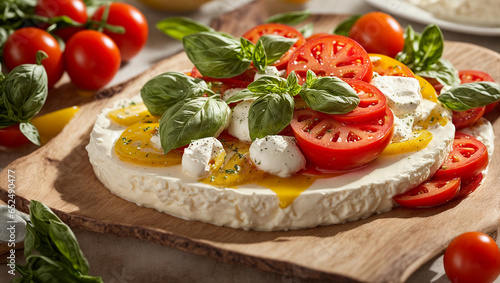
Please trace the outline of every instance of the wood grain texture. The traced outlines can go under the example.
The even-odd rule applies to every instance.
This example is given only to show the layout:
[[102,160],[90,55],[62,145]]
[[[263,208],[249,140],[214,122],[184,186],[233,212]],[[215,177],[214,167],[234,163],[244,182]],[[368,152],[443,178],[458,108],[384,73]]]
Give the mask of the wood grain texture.
[[[305,278],[326,279],[339,282],[403,282],[420,266],[443,250],[449,241],[463,232],[472,230],[496,233],[500,213],[497,181],[500,177],[500,158],[495,156],[490,164],[490,170],[482,186],[466,199],[453,201],[443,206],[430,209],[410,209],[400,208],[362,220],[343,224],[296,231],[273,232],[244,231],[193,221],[185,221],[126,201],[112,194],[96,179],[84,148],[89,140],[89,134],[98,113],[105,107],[111,106],[115,100],[136,95],[144,83],[157,74],[167,71],[179,71],[192,67],[185,54],[181,53],[159,63],[140,76],[126,83],[100,93],[95,100],[82,106],[81,110],[61,134],[39,150],[10,164],[0,174],[0,199],[7,200],[7,169],[16,171],[17,205],[21,211],[28,211],[29,200],[34,199],[44,202],[71,226],[99,232],[138,238],[198,254],[205,255],[230,263],[242,264],[268,271]],[[469,44],[446,42],[445,57],[451,60],[459,69],[474,68],[488,72],[500,82],[500,55],[489,50]],[[260,17],[253,14],[254,3],[216,21],[215,26],[220,30],[240,35]],[[317,32],[328,31],[346,16],[323,15],[312,17]],[[495,132],[500,133],[497,108],[489,117],[494,123]],[[500,149],[500,139],[496,139],[495,147]]]

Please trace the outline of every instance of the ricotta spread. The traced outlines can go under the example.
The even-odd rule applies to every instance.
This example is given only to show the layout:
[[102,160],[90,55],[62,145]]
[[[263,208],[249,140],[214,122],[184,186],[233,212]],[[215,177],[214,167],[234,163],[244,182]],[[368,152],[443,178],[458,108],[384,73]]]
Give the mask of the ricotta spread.
[[[286,207],[280,206],[280,195],[273,190],[257,184],[247,184],[232,188],[218,187],[199,182],[197,177],[184,173],[182,164],[166,167],[154,167],[138,165],[122,161],[115,153],[114,146],[125,127],[112,122],[107,114],[111,111],[129,105],[131,101],[140,103],[140,95],[131,99],[126,99],[119,102],[114,107],[105,109],[98,116],[87,147],[91,164],[98,179],[113,193],[125,199],[184,219],[201,221],[236,228],[263,230],[267,231],[297,229],[334,224],[365,218],[374,213],[389,211],[395,204],[391,197],[417,185],[429,178],[439,167],[449,153],[454,136],[454,127],[451,122],[427,129],[434,136],[427,147],[418,151],[396,155],[383,155],[367,166],[358,170],[327,178],[318,178]],[[490,144],[488,150],[493,146],[493,134],[491,125],[487,120],[483,120],[482,126],[474,129],[486,144]],[[288,142],[285,148],[290,147]]]

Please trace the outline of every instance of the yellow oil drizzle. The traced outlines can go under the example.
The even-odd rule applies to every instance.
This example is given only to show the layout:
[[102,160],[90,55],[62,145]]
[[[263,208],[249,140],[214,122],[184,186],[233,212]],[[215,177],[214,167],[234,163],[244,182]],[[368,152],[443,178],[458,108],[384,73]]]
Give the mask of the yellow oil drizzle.
[[263,187],[271,189],[272,191],[276,193],[279,199],[279,207],[283,209],[287,207],[292,204],[295,199],[315,182],[318,177],[299,174],[287,178],[283,178],[273,175],[269,175],[262,179],[256,182],[257,184]]

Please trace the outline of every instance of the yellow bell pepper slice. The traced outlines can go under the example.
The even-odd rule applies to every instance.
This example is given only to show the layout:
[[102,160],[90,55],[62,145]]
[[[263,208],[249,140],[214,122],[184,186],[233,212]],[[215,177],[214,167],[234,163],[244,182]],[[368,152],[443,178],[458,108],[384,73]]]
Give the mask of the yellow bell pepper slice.
[[60,133],[65,126],[74,116],[79,110],[79,106],[75,106],[62,109],[39,116],[32,119],[31,122],[37,129],[40,135],[42,145],[45,144],[54,137]]
[[382,152],[381,156],[393,155],[400,154],[417,151],[426,148],[428,144],[429,144],[433,137],[432,133],[426,130],[422,130],[414,132],[416,138],[401,142],[393,143],[386,147],[384,151]]
[[426,80],[423,77],[416,75],[415,76],[419,83],[420,84],[421,92],[423,98],[431,101],[437,103],[437,93],[433,86]]

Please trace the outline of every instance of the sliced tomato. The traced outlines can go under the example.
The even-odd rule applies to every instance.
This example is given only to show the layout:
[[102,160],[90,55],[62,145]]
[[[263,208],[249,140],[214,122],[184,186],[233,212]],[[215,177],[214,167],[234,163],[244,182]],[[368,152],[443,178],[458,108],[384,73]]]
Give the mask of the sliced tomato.
[[459,198],[465,197],[475,191],[480,185],[484,177],[483,173],[481,173],[477,175],[470,178],[464,179],[462,179],[460,191],[456,197]]
[[306,42],[308,42],[312,40],[320,37],[332,35],[329,33],[317,33],[310,36],[311,37],[306,38]]
[[386,106],[386,113],[383,117],[364,123],[350,123],[342,122],[327,114],[308,109],[295,112],[291,124],[293,132],[299,146],[307,160],[312,163],[323,169],[344,171],[360,167],[376,159],[385,148],[391,141],[394,130],[394,117],[392,111]]
[[453,148],[449,155],[445,160],[441,168],[437,170],[434,176],[435,178],[444,179],[449,179],[457,177],[460,177],[464,179],[470,178],[479,174],[487,167],[489,160],[487,150],[485,145],[472,136],[457,132],[453,143]]
[[356,91],[360,98],[360,102],[356,108],[352,111],[348,113],[340,115],[332,115],[339,121],[359,123],[360,122],[366,122],[370,120],[379,118],[385,114],[387,103],[386,97],[379,89],[372,85],[363,81],[350,79],[343,79]]
[[[459,76],[462,84],[467,83],[486,81],[494,82],[494,79],[488,74],[484,72],[476,70],[460,70],[459,72]],[[500,101],[497,101],[485,106],[485,110],[483,115],[485,115],[491,112],[500,102]]]
[[430,207],[443,204],[449,201],[455,197],[459,191],[461,178],[455,178],[450,180],[432,179],[427,181],[412,189],[404,193],[394,196],[393,200],[401,206],[413,208],[418,207]]
[[229,78],[213,78],[204,76],[200,73],[196,67],[192,67],[191,76],[195,78],[200,78],[208,82],[220,82],[233,88],[246,88],[250,83],[254,81],[255,75],[257,73],[256,69],[252,68],[247,69],[245,72],[237,76]]
[[452,111],[452,121],[456,128],[457,129],[461,129],[469,126],[477,122],[483,115],[485,111],[485,106],[481,107],[479,107],[470,109],[465,111]]
[[294,51],[305,43],[305,40],[301,33],[294,28],[290,26],[282,24],[276,23],[268,23],[259,25],[249,30],[242,36],[255,44],[261,36],[266,35],[277,35],[282,36],[288,38],[297,38],[297,40],[293,46],[278,60],[272,64],[280,70],[285,69],[289,60],[291,56]]
[[294,71],[298,75],[300,85],[304,83],[306,79],[307,71],[312,70],[317,76],[331,76],[362,80],[369,82],[372,76],[372,65],[369,57],[365,50],[356,42],[350,38],[338,35],[330,35],[311,40],[295,51],[290,58],[287,68],[287,75]]
[[369,56],[373,66],[373,71],[383,76],[396,76],[411,77],[415,77],[414,73],[407,66],[400,62],[392,58],[382,54],[370,53]]

